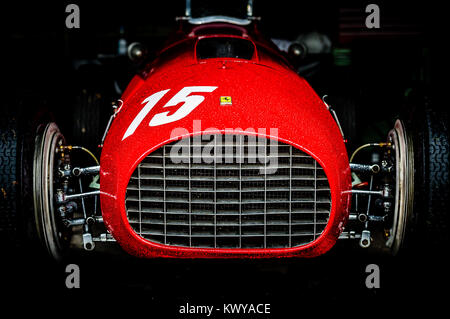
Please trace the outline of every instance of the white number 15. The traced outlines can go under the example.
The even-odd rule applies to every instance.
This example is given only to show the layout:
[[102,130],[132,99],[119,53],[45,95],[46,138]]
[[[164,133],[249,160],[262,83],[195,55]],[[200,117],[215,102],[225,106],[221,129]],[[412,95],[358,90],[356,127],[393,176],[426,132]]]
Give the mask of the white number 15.
[[[194,92],[201,93],[212,92],[218,87],[214,86],[191,86],[183,88],[170,99],[163,107],[164,108],[174,106],[180,103],[183,103],[173,114],[169,115],[170,111],[162,112],[154,115],[150,121],[148,126],[157,126],[173,122],[182,119],[192,112],[198,105],[204,101],[205,97],[201,95],[188,95]],[[133,134],[137,128],[152,109],[170,89],[154,93],[145,99],[142,103],[145,105],[131,123],[123,136],[122,141]]]

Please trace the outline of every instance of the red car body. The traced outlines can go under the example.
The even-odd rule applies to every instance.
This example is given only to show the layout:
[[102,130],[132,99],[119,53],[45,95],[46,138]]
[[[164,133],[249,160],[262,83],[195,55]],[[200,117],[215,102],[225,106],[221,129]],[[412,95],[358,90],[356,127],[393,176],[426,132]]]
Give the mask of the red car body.
[[[164,49],[160,52],[156,60],[148,65],[144,74],[136,75],[123,94],[123,104],[112,124],[104,142],[101,158],[101,207],[104,221],[107,228],[124,250],[133,255],[141,257],[223,258],[302,257],[313,257],[325,253],[335,244],[348,218],[350,205],[351,178],[346,148],[338,126],[323,102],[305,80],[293,71],[283,56],[271,43],[264,40],[256,30],[249,31],[245,28],[224,23],[214,23],[190,28],[186,31],[180,30]],[[142,159],[163,145],[188,136],[212,132],[224,134],[229,132],[247,134],[246,128],[260,129],[256,134],[275,139],[293,146],[312,156],[323,168],[330,186],[332,207],[328,223],[322,234],[312,242],[301,247],[268,249],[229,249],[178,247],[155,243],[142,238],[131,228],[126,215],[125,199],[127,185],[133,172]],[[230,37],[249,40],[256,49],[251,59],[220,58],[197,59],[196,48],[198,41],[206,37]],[[184,101],[167,102],[185,88],[190,88],[184,96],[185,101],[194,95],[199,103],[183,117],[175,115],[185,105]],[[150,126],[152,119],[161,112],[166,118],[171,116],[177,120]],[[222,105],[219,100],[224,96],[232,98],[232,105]],[[278,130],[277,136],[271,136],[270,131],[273,127]],[[149,105],[148,99],[156,96],[154,105]],[[173,133],[175,128],[183,128],[178,135]]]

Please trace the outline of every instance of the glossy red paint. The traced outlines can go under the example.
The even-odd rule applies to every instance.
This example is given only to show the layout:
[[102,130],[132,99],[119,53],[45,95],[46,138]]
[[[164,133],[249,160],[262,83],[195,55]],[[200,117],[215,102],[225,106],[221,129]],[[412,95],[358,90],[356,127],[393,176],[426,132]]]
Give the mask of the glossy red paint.
[[[143,257],[232,258],[288,257],[292,256],[313,257],[325,253],[334,245],[348,218],[350,201],[348,192],[351,188],[350,170],[347,154],[340,131],[325,105],[305,80],[292,71],[282,57],[276,54],[273,48],[257,36],[253,38],[246,33],[241,36],[253,41],[257,48],[257,55],[251,60],[227,59],[219,58],[197,61],[195,54],[195,45],[198,37],[195,28],[182,38],[179,34],[174,44],[169,45],[148,68],[144,77],[135,76],[123,96],[123,105],[112,125],[105,140],[101,158],[101,203],[103,218],[108,229],[124,250],[133,255]],[[130,176],[143,158],[163,145],[186,136],[205,132],[244,133],[249,128],[266,129],[259,134],[293,145],[314,157],[323,168],[328,178],[331,190],[332,208],[328,225],[320,237],[308,245],[285,249],[208,249],[174,247],[153,243],[142,238],[133,231],[127,220],[125,208],[125,195]],[[192,93],[206,98],[187,116],[175,122],[153,127],[148,124],[155,114],[165,111],[175,112],[182,104],[162,109],[168,100],[186,86],[214,86],[218,88],[210,93]],[[122,140],[126,129],[144,106],[143,101],[151,95],[162,90],[169,90],[147,115],[132,135]],[[232,96],[232,105],[220,105],[220,96]],[[269,136],[271,127],[278,129],[278,136]],[[176,128],[184,128],[184,133],[172,134]],[[221,24],[210,27],[215,29],[229,27]],[[241,31],[241,27],[228,26]],[[200,26],[204,32],[206,26]]]

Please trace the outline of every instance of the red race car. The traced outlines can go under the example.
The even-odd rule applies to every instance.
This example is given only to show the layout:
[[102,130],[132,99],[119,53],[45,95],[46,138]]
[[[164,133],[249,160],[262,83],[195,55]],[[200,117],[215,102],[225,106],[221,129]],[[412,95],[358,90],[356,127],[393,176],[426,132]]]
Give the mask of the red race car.
[[[192,17],[188,6],[184,17],[179,18],[180,28],[151,62],[146,59],[146,49],[136,42],[128,46],[128,56],[141,67],[112,109],[112,113],[102,139],[97,141],[101,151],[100,161],[85,145],[73,145],[56,123],[43,117],[33,126],[20,126],[13,117],[2,119],[2,139],[0,143],[2,196],[1,200],[2,230],[10,238],[18,238],[23,230],[35,236],[53,258],[59,259],[78,246],[90,251],[106,242],[115,242],[129,254],[140,257],[223,258],[315,257],[327,252],[340,240],[358,240],[360,246],[395,255],[408,240],[423,236],[425,227],[434,236],[447,229],[443,226],[449,198],[443,195],[448,184],[448,130],[443,118],[426,108],[416,111],[411,118],[399,118],[384,139],[363,145],[348,153],[345,129],[340,124],[332,105],[317,95],[305,79],[297,74],[288,58],[275,44],[261,35],[249,1],[247,19],[224,16]],[[300,43],[292,43],[288,50],[291,56],[303,56],[306,47]],[[86,152],[93,160],[87,165],[78,152]],[[358,152],[366,148],[365,157]]]

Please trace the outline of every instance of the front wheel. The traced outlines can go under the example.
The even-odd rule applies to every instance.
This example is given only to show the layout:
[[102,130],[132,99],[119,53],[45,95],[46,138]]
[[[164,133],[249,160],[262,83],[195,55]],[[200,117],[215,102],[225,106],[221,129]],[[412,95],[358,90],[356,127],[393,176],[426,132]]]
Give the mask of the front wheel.
[[59,177],[58,167],[66,160],[57,152],[59,144],[65,141],[56,124],[51,122],[51,113],[43,111],[34,113],[7,106],[4,110],[4,116],[0,120],[0,191],[0,245],[3,251],[13,254],[38,254],[47,251],[53,259],[58,260],[62,258],[68,246],[70,235],[66,227],[61,227],[60,215],[54,210],[55,192],[54,186]]
[[60,260],[67,249],[69,234],[58,217],[59,213],[55,209],[54,203],[56,196],[56,191],[54,184],[58,174],[58,167],[64,165],[67,160],[62,147],[64,143],[64,137],[55,123],[48,123],[45,127],[41,127],[38,131],[35,142],[35,148],[33,162],[33,194],[35,225],[39,239],[52,257],[57,260]]
[[[388,134],[387,142],[363,144],[352,154],[350,166],[352,170],[353,182],[353,196],[351,217],[344,238],[360,237],[360,246],[376,253],[395,255],[401,251],[422,249],[431,250],[444,248],[449,242],[449,180],[448,169],[449,141],[447,121],[447,114],[428,109],[423,109],[411,112],[410,116],[404,116],[396,120],[394,127]],[[357,152],[363,149],[371,149],[372,153],[360,163],[352,162]],[[364,159],[361,155],[358,159]]]
[[390,235],[385,244],[395,256],[404,243],[408,228],[407,226],[411,226],[413,213],[414,187],[414,159],[413,138],[411,134],[407,129],[403,120],[397,120],[393,128],[388,135],[388,141],[392,146],[392,155],[394,158],[395,170],[394,185],[395,183],[394,206],[392,220],[392,226],[386,231]]
[[449,242],[449,163],[448,159],[449,151],[449,138],[447,122],[448,118],[447,114],[428,109],[414,112],[409,119],[397,120],[393,129],[389,132],[388,141],[392,144],[393,154],[395,158],[395,196],[392,225],[387,231],[390,235],[385,244],[393,255],[397,254],[401,247],[430,249],[438,247],[444,247]]

